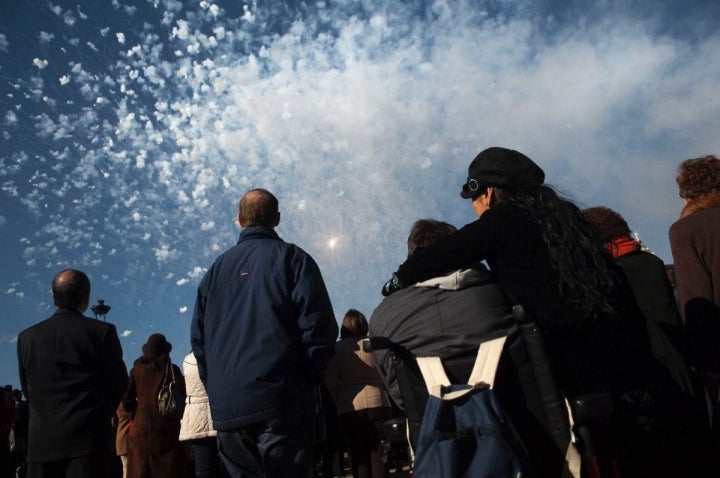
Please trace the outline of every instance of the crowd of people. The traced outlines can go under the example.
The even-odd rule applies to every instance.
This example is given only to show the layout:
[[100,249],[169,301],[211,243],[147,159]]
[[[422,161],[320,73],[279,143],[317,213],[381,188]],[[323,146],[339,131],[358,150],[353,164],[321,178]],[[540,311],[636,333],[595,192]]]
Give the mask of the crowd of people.
[[[239,200],[237,220],[242,229],[238,242],[215,260],[199,283],[190,334],[190,350],[180,367],[170,360],[171,344],[159,333],[150,335],[128,373],[114,325],[84,317],[90,298],[90,279],[79,270],[63,270],[52,281],[55,315],[20,333],[18,340],[21,391],[4,390],[0,402],[1,466],[6,476],[51,477],[284,477],[335,476],[348,452],[350,473],[357,478],[385,477],[390,473],[382,451],[383,425],[413,406],[398,384],[397,359],[387,348],[365,349],[365,338],[384,338],[411,357],[439,356],[452,383],[467,383],[479,344],[499,335],[513,337],[503,353],[494,388],[530,455],[532,468],[538,477],[565,477],[572,438],[567,409],[552,402],[557,391],[572,407],[586,397],[611,396],[613,408],[595,434],[605,461],[592,464],[597,476],[644,477],[719,476],[720,466],[720,160],[711,155],[681,162],[676,181],[685,204],[680,217],[670,228],[675,288],[664,264],[635,238],[622,214],[602,205],[582,210],[545,183],[544,170],[524,153],[494,146],[480,152],[471,163],[459,195],[469,201],[478,219],[459,229],[435,219],[416,220],[407,239],[408,256],[381,290],[385,297],[368,320],[361,311],[349,309],[338,326],[318,264],[302,248],[282,240],[275,230],[280,222],[279,200],[266,189],[251,189]],[[518,353],[519,321],[532,321],[544,354]],[[168,411],[158,403],[158,392],[172,381],[176,406]]]

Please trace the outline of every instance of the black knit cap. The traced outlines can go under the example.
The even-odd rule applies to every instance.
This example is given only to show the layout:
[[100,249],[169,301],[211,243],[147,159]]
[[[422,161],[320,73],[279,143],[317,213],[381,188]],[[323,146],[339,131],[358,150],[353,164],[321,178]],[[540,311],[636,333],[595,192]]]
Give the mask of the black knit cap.
[[517,151],[500,147],[490,147],[480,152],[471,163],[468,169],[468,177],[460,193],[463,198],[472,198],[478,195],[480,188],[489,186],[506,187],[529,185],[540,185],[544,183],[545,174],[543,170],[528,157]]
[[156,333],[149,336],[146,343],[142,347],[142,351],[144,355],[153,356],[168,354],[172,349],[172,345],[168,342],[163,334]]

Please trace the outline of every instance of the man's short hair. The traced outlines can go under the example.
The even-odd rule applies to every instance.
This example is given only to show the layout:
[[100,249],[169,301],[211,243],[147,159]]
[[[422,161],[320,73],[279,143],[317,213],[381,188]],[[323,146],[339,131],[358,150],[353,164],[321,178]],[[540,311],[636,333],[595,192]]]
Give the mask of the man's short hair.
[[258,226],[274,227],[277,222],[277,217],[279,209],[279,204],[277,198],[267,190],[259,188],[255,188],[250,190],[243,195],[238,204],[239,210],[239,215],[244,219],[245,227]]
[[420,248],[429,246],[442,238],[450,235],[458,231],[454,226],[448,223],[432,219],[422,219],[415,222],[411,229],[407,240],[408,252],[408,257],[412,256]]
[[340,333],[341,338],[350,337],[364,337],[367,335],[369,326],[366,317],[359,311],[355,309],[349,309],[344,316]]
[[631,231],[626,221],[621,214],[607,207],[601,206],[597,206],[581,210],[581,212],[587,221],[596,226],[600,233],[603,242],[610,242],[621,237],[631,236]]
[[58,273],[54,278],[52,282],[52,291],[54,303],[57,307],[68,308],[72,309],[77,308],[90,299],[90,281],[86,274],[81,271],[72,269],[67,269]]

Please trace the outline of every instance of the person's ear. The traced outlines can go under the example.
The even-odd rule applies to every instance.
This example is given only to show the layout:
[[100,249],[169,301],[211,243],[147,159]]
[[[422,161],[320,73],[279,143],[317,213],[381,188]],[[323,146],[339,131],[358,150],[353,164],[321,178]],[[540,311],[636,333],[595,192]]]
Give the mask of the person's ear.
[[279,225],[281,216],[280,212],[278,211],[276,215],[273,227],[277,227]]
[[88,297],[81,302],[77,308],[81,313],[83,313],[88,309],[90,300],[89,301],[89,297]]
[[488,206],[491,206],[497,203],[497,195],[496,190],[494,187],[490,186],[487,189],[487,193],[486,193],[488,200]]
[[244,228],[245,227],[245,223],[244,219],[240,213],[238,213],[237,216],[237,221],[240,226],[240,227]]

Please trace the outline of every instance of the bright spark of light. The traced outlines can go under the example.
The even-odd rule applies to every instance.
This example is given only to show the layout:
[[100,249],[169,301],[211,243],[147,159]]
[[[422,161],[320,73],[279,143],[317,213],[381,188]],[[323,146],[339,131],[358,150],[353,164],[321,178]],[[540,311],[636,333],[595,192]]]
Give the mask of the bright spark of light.
[[334,249],[337,243],[337,239],[335,237],[331,237],[329,241],[328,242],[328,247],[332,250]]

